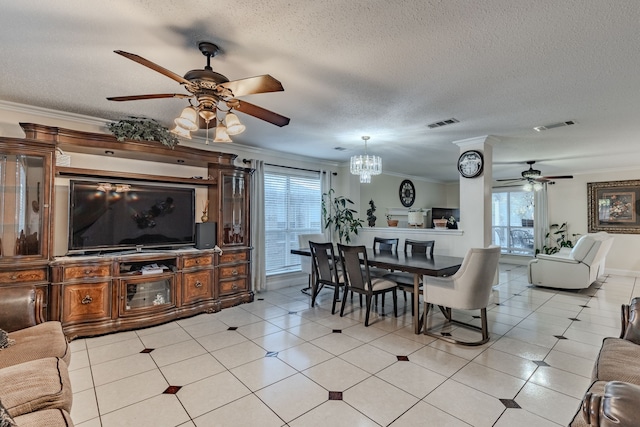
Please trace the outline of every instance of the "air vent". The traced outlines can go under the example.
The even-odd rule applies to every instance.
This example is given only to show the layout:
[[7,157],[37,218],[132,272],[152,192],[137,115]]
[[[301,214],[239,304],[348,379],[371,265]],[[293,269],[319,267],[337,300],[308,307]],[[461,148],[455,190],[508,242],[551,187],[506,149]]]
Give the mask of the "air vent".
[[335,150],[340,151],[346,151],[347,149],[343,147],[334,147]]
[[458,120],[454,118],[449,118],[451,119],[448,119],[432,123],[426,126],[430,129],[438,128],[443,126],[450,125],[455,123],[459,123],[459,120]]
[[542,131],[560,127],[568,126],[576,124],[576,122],[572,120],[569,120],[571,121],[560,122],[548,125],[535,127],[533,129],[536,131],[540,132]]

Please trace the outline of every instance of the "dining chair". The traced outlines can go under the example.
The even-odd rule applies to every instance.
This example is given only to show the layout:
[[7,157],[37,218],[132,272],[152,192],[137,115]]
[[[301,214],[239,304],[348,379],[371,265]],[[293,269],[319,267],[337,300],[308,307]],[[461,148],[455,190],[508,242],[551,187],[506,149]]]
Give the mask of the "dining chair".
[[[332,314],[335,313],[336,302],[338,301],[340,288],[345,285],[342,272],[337,267],[333,244],[331,242],[325,243],[308,242],[311,251],[311,255],[314,278],[312,282],[312,296],[311,307],[315,305],[316,298],[321,289],[326,285],[334,287],[334,293],[332,305]],[[345,299],[343,294],[343,300]]]
[[[451,342],[466,345],[480,345],[489,341],[489,335],[486,310],[491,298],[492,288],[498,267],[501,250],[499,246],[491,246],[487,248],[473,248],[468,250],[458,271],[450,277],[439,277],[425,276],[423,287],[424,307],[423,320],[424,334],[439,338]],[[479,340],[471,342],[458,340],[451,337],[431,332],[428,326],[429,307],[437,304],[444,315],[448,324],[453,323],[481,331],[483,337]],[[481,327],[472,324],[460,322],[452,318],[452,310],[480,310],[481,318]]]
[[[392,272],[383,276],[388,279],[395,281],[398,285],[398,289],[403,291],[405,301],[407,301],[406,293],[411,292],[411,305],[412,315],[415,315],[414,310],[414,274],[405,272]],[[421,241],[419,240],[405,239],[404,246],[404,253],[407,254],[411,253],[413,255],[423,255],[426,257],[433,258],[435,242],[434,240]],[[422,280],[420,280],[420,292],[422,289]]]
[[[343,270],[346,289],[365,296],[366,300],[366,305],[365,326],[369,326],[369,321],[370,313],[373,297],[381,294],[383,295],[388,292],[392,292],[394,311],[394,316],[397,316],[397,296],[395,291],[397,284],[393,281],[380,277],[373,277],[370,275],[367,256],[367,252],[365,246],[350,246],[338,244],[338,252]],[[344,311],[346,303],[346,298],[343,298],[340,313],[340,317],[344,316]]]
[[[325,235],[321,234],[299,234],[298,237],[298,249],[305,249],[309,247],[309,241],[320,242],[326,241]],[[301,270],[304,274],[305,272],[308,276],[308,283],[307,288],[303,289],[303,293],[306,290],[311,289],[312,285],[312,278],[313,272],[312,261],[311,257],[304,256],[300,256]]]

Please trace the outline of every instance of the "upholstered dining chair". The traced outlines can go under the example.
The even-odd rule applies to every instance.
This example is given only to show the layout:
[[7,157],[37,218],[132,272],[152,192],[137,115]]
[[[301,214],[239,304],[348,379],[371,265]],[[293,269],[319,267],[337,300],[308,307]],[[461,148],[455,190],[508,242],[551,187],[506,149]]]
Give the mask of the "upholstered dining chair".
[[[412,273],[402,272],[392,272],[383,276],[388,279],[395,281],[398,285],[398,289],[403,291],[405,302],[407,299],[406,292],[411,292],[411,303],[412,315],[415,315],[414,310],[414,276]],[[404,246],[404,250],[405,254],[411,253],[413,255],[423,255],[427,257],[433,258],[435,242],[434,240],[423,241],[419,240],[405,239]],[[420,280],[420,292],[422,289],[422,280]]]
[[[489,335],[486,310],[491,298],[492,288],[497,271],[500,254],[500,246],[491,246],[487,248],[475,248],[469,249],[464,258],[460,268],[455,274],[449,277],[439,277],[425,276],[423,284],[424,310],[424,334],[429,335],[452,342],[465,345],[480,345],[489,341]],[[481,331],[482,336],[480,340],[472,342],[457,340],[451,337],[433,333],[429,329],[429,309],[433,305],[439,306],[448,323],[454,323]],[[457,321],[452,318],[452,310],[474,310],[479,309],[481,313],[481,327],[474,325]]]
[[[337,265],[334,251],[334,247],[331,242],[325,243],[318,243],[309,241],[309,246],[311,251],[311,255],[314,278],[312,285],[312,298],[311,307],[315,305],[316,298],[320,290],[325,286],[332,286],[334,289],[334,293],[332,305],[332,314],[335,313],[336,302],[338,301],[340,288],[345,286],[343,275]],[[345,299],[343,294],[343,300]]]
[[[321,234],[302,234],[298,236],[299,249],[304,249],[309,248],[309,241],[320,242],[326,241],[325,235]],[[313,270],[311,257],[304,256],[300,256],[301,268],[301,272],[308,274],[308,283],[307,287],[303,291],[304,293],[306,289],[311,289],[312,285],[312,278]]]
[[[373,297],[381,294],[383,295],[388,292],[392,292],[394,311],[394,316],[397,316],[397,296],[395,291],[397,284],[390,280],[380,277],[372,277],[369,271],[367,252],[365,246],[350,246],[338,244],[338,253],[341,263],[347,290],[366,296],[366,305],[365,326],[369,326],[369,321],[370,313]],[[343,298],[340,313],[340,317],[344,316],[344,311],[346,303],[346,298]]]

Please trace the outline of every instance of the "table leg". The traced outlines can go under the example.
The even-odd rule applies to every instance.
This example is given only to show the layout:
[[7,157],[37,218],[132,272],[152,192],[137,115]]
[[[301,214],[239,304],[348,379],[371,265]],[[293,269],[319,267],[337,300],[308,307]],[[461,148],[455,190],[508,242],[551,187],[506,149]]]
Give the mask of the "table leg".
[[419,309],[420,275],[416,273],[414,276],[414,286],[413,303],[413,307],[414,317],[413,315],[414,333],[419,335],[422,325],[421,318],[419,314],[420,313]]

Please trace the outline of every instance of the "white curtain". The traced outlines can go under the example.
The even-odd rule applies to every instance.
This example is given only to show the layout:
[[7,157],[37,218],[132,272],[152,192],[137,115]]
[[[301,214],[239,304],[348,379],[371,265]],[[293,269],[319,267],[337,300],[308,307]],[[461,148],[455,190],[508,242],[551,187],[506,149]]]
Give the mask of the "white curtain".
[[[321,189],[321,193],[323,194],[328,192],[332,185],[332,181],[333,173],[331,170],[320,170]],[[331,240],[331,234],[332,234],[330,229],[323,229],[323,233],[325,238],[325,241],[330,242]],[[331,209],[331,206],[327,206],[328,209]],[[324,227],[324,217],[322,226]]]
[[542,248],[546,243],[545,236],[549,228],[547,193],[547,184],[545,183],[540,191],[535,192],[534,199],[534,246],[536,250],[542,250]]
[[262,290],[266,290],[266,270],[264,220],[265,205],[264,204],[264,161],[260,160],[251,160],[251,166],[255,171],[252,176],[251,195],[251,240],[253,248],[252,253],[252,287],[253,291],[258,292]]

